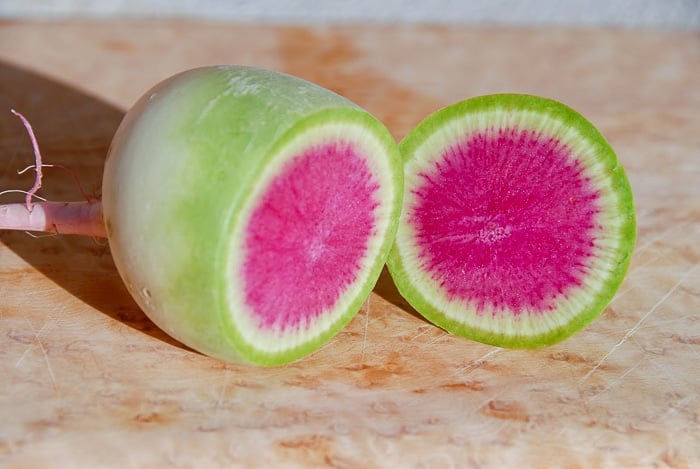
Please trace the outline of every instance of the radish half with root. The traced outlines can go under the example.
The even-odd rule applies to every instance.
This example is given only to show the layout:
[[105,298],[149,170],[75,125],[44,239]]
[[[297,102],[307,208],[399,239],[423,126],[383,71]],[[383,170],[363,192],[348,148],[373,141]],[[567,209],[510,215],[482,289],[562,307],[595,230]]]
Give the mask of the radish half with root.
[[269,70],[238,66],[196,68],[176,75],[153,87],[127,112],[114,137],[105,163],[101,202],[72,204],[31,202],[0,207],[0,228],[36,230],[106,236],[118,271],[132,296],[150,319],[170,335],[197,351],[228,361],[268,365],[286,364],[317,349],[339,331],[359,310],[379,277],[394,238],[402,199],[402,167],[398,147],[385,127],[375,118],[342,96],[298,78]]
[[624,278],[634,246],[636,229],[632,192],[627,177],[610,145],[593,125],[571,108],[549,99],[527,95],[505,94],[472,98],[441,109],[421,122],[399,145],[404,161],[404,205],[394,246],[388,260],[388,268],[402,296],[422,315],[449,332],[492,345],[516,348],[536,348],[562,341],[591,322],[609,303]]

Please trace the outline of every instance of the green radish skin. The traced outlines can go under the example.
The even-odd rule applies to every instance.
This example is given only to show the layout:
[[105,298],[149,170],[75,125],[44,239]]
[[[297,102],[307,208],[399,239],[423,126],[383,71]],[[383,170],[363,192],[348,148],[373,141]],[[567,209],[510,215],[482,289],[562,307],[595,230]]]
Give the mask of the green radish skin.
[[[193,349],[227,361],[269,366],[286,364],[317,350],[354,317],[374,286],[391,247],[401,206],[402,184],[401,159],[393,139],[384,126],[364,110],[337,94],[295,77],[272,71],[242,66],[221,66],[193,69],[174,76],[148,91],[126,115],[114,138],[106,162],[103,181],[103,210],[106,229],[114,261],[127,287],[147,316],[167,333]],[[245,303],[241,275],[245,234],[256,203],[285,164],[309,146],[340,140],[350,141],[364,156],[377,185],[375,226],[353,282],[347,286],[329,312],[292,330],[261,328]]]
[[[636,227],[632,191],[624,171],[611,147],[598,130],[576,111],[560,103],[547,99],[528,95],[502,94],[472,98],[452,105],[438,111],[421,122],[399,145],[404,162],[404,205],[394,245],[387,262],[388,269],[401,295],[426,319],[449,332],[472,340],[507,348],[539,348],[560,342],[585,327],[601,313],[613,297],[626,275],[636,239]],[[496,129],[517,129],[550,138],[568,148],[599,194],[596,200],[598,212],[594,221],[600,229],[595,238],[591,256],[586,261],[580,287],[572,287],[555,298],[545,298],[556,306],[543,312],[533,309],[513,312],[506,307],[476,298],[466,299],[450,292],[444,285],[445,278],[430,272],[430,256],[419,245],[417,228],[411,222],[414,207],[421,206],[420,194],[428,181],[435,180],[441,157],[476,133]],[[487,242],[497,247],[500,239],[513,234],[507,225]],[[467,184],[462,187],[451,186],[450,190],[456,193],[475,189]],[[453,251],[457,257],[461,254],[455,244]],[[470,234],[453,232],[456,237]]]

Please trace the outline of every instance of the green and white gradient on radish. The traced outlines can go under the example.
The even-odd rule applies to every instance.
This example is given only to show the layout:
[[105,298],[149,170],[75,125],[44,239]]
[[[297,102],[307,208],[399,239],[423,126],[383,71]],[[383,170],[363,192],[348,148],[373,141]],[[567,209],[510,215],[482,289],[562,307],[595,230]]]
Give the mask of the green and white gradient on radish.
[[610,302],[626,274],[637,234],[632,193],[627,177],[612,148],[596,128],[576,111],[556,101],[528,95],[502,94],[472,98],[441,109],[421,122],[399,145],[404,161],[404,205],[395,242],[387,266],[402,296],[428,320],[454,334],[502,347],[535,348],[559,342],[589,324]]
[[384,126],[368,113],[339,95],[296,77],[272,71],[239,66],[203,67],[178,74],[153,88],[126,114],[110,149],[103,180],[103,210],[110,245],[117,268],[138,304],[159,327],[185,344],[206,354],[230,361],[269,365],[286,364],[316,350],[336,333],[358,312],[375,284],[390,249],[400,212],[402,193],[402,162],[395,142]]

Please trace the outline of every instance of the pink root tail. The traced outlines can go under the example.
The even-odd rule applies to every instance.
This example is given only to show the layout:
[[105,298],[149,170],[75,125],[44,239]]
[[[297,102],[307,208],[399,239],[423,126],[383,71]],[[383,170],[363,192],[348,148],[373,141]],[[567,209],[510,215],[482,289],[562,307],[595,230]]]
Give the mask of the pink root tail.
[[0,230],[16,230],[65,234],[72,234],[102,238],[107,237],[102,212],[102,206],[99,202],[39,202],[31,204],[31,210],[28,210],[26,204],[19,203],[0,205]]

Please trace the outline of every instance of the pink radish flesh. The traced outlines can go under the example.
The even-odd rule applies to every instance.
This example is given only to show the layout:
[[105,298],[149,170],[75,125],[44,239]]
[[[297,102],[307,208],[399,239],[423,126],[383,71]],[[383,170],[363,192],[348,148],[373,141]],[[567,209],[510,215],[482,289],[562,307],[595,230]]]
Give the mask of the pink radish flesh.
[[599,208],[599,194],[584,174],[580,163],[572,157],[570,150],[555,140],[530,131],[511,128],[474,133],[445,151],[432,171],[419,174],[422,182],[413,192],[417,201],[409,212],[410,221],[416,229],[420,260],[432,277],[440,283],[451,300],[469,300],[478,311],[491,310],[517,315],[527,312],[542,312],[554,310],[557,301],[571,289],[580,286],[594,252]]
[[350,143],[334,142],[313,146],[291,159],[273,179],[258,203],[254,206],[245,236],[245,260],[242,268],[245,287],[245,302],[252,310],[261,327],[286,329],[299,327],[329,310],[357,276],[361,261],[367,252],[367,245],[376,225],[375,209],[378,205],[375,195],[379,188],[362,155]]

